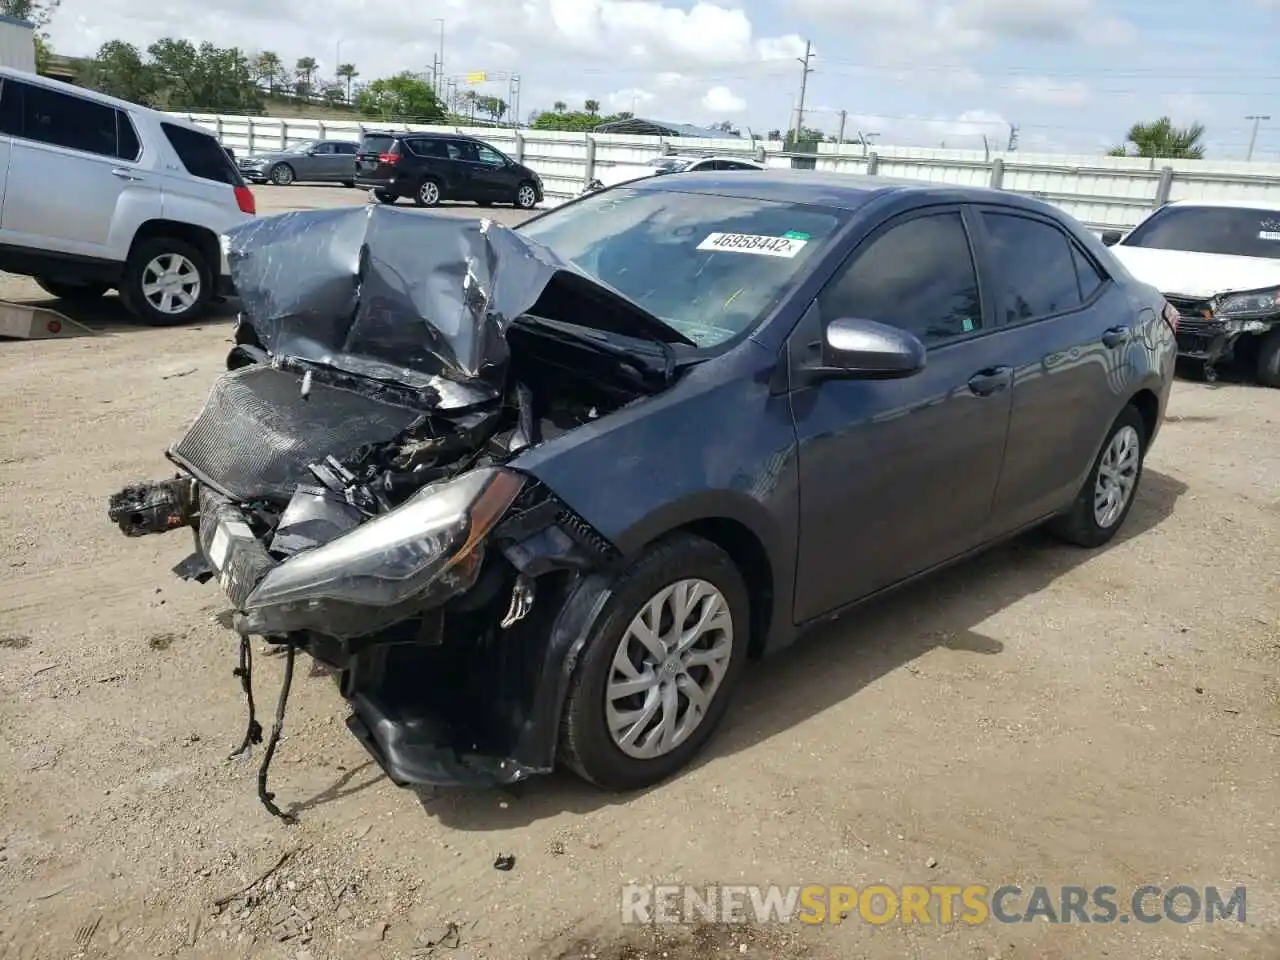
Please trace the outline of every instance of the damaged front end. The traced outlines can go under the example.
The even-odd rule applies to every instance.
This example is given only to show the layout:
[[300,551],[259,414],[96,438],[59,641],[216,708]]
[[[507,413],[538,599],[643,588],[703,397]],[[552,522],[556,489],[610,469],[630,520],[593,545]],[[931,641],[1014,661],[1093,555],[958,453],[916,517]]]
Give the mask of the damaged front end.
[[128,537],[191,529],[195,549],[174,571],[186,580],[216,580],[232,604],[230,623],[241,637],[238,669],[251,709],[242,751],[263,738],[254,710],[250,637],[261,636],[286,653],[285,683],[259,775],[259,794],[270,811],[285,818],[266,788],[266,772],[279,734],[296,652],[303,651],[337,671],[340,690],[353,708],[349,726],[400,784],[509,783],[552,768],[565,661],[593,610],[589,586],[616,557],[616,550],[542,484],[509,464],[522,452],[669,387],[678,373],[673,346],[687,339],[539,246],[498,224],[363,207],[268,217],[237,228],[225,244],[243,311],[227,366],[187,433],[166,452],[180,472],[172,479],[128,487],[111,498],[108,515]]
[[1260,337],[1280,327],[1280,288],[1269,288],[1265,290],[1223,293],[1210,298],[1192,297],[1173,294],[1165,296],[1179,313],[1177,333],[1178,354],[1180,358],[1202,362],[1206,381],[1217,381],[1217,368],[1232,361],[1242,338]]

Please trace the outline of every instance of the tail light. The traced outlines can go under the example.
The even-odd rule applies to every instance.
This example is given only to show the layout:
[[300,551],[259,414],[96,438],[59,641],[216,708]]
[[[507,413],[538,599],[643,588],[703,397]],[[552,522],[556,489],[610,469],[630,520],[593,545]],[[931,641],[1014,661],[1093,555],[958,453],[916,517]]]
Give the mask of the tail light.
[[251,215],[256,215],[256,203],[254,195],[250,189],[246,186],[241,185],[234,188],[234,192],[239,209],[244,213]]
[[1175,334],[1177,333],[1180,315],[1176,308],[1166,300],[1162,312],[1162,316],[1164,320]]
[[399,156],[397,153],[389,152],[378,154],[378,162],[382,164],[390,165],[394,165],[399,161]]

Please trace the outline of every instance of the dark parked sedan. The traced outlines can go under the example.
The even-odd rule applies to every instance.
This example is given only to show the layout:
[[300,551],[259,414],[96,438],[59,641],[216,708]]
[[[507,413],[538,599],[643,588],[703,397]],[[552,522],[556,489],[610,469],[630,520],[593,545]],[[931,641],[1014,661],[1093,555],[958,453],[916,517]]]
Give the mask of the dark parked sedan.
[[[714,734],[748,660],[786,648],[804,628],[847,611],[860,601],[1041,523],[1083,548],[1105,545],[1124,524],[1165,411],[1174,367],[1176,314],[1155,289],[1135,281],[1088,230],[1049,205],[1007,193],[805,172],[666,176],[594,193],[515,228],[376,208],[315,211],[258,219],[230,235],[228,259],[245,308],[230,361],[189,432],[168,451],[182,477],[129,488],[113,498],[109,514],[129,536],[192,527],[196,549],[176,572],[217,583],[230,599],[247,689],[251,635],[284,648],[290,677],[299,650],[335,667],[352,713],[348,724],[398,784],[511,783],[563,763],[605,789],[642,788],[682,769]],[[245,747],[262,736],[252,717]]]

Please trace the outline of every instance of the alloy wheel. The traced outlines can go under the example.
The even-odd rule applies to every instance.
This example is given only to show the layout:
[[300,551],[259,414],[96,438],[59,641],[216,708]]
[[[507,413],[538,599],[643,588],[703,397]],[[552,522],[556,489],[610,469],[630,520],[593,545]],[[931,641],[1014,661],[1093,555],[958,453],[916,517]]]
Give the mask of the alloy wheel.
[[281,186],[286,186],[291,184],[295,178],[292,169],[285,165],[275,167],[271,174],[271,179],[274,184]]
[[432,207],[440,201],[440,193],[438,185],[433,181],[428,180],[423,182],[419,189],[419,197],[424,204]]
[[1125,425],[1113,435],[1099,464],[1094,495],[1094,520],[1100,528],[1107,529],[1116,523],[1123,513],[1135,489],[1138,474],[1141,442],[1135,427]]
[[702,579],[684,579],[663,588],[641,607],[624,633],[615,652],[606,684],[605,720],[613,743],[625,754],[636,759],[654,759],[670,753],[684,743],[702,723],[727,672],[733,649],[733,617],[725,596],[712,584]]
[[517,202],[518,206],[524,209],[530,209],[536,205],[536,192],[532,186],[527,184],[520,187],[517,194]]
[[191,309],[198,301],[201,293],[202,281],[198,267],[185,256],[174,252],[155,257],[143,268],[141,280],[141,292],[154,309],[167,316],[179,315]]

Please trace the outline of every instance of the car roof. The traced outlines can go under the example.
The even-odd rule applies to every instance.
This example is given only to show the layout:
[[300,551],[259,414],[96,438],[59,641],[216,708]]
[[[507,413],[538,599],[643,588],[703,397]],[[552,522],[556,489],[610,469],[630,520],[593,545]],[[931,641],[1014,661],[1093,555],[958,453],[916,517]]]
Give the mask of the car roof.
[[1255,200],[1225,200],[1203,199],[1182,199],[1168,202],[1165,206],[1183,208],[1213,208],[1263,210],[1276,212],[1280,212],[1280,200],[1259,199]]
[[852,211],[862,207],[875,198],[891,193],[914,193],[944,202],[998,203],[1060,218],[1067,216],[1060,210],[1037,200],[1006,191],[983,187],[966,187],[950,184],[817,170],[801,170],[767,167],[748,176],[730,171],[698,171],[681,173],[679,177],[655,177],[624,184],[626,188],[727,196],[808,204]]

